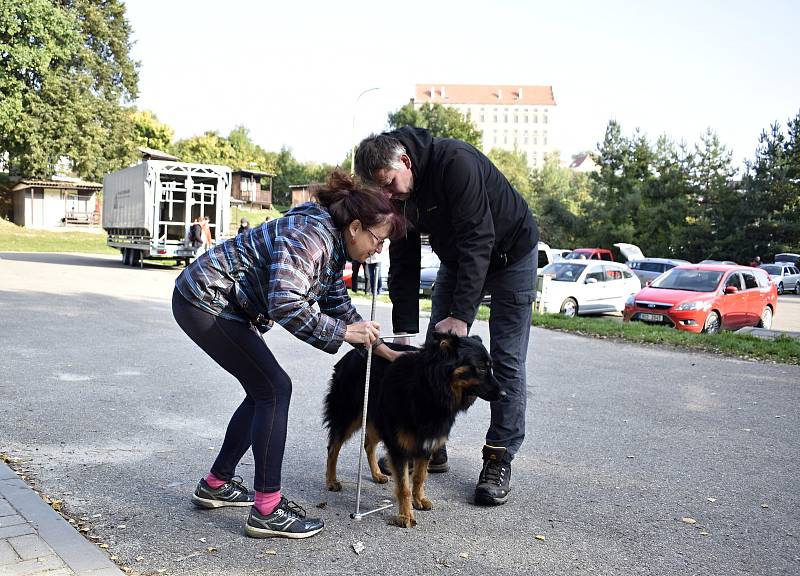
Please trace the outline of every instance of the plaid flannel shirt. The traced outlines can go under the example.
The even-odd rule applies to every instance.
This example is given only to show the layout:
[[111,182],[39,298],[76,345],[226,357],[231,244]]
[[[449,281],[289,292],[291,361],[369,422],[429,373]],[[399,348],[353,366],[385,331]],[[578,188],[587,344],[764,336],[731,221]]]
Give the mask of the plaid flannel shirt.
[[342,271],[347,258],[343,235],[335,228],[328,212],[316,203],[307,203],[293,209],[283,217],[266,222],[220,244],[202,255],[181,273],[176,282],[176,288],[189,302],[210,313],[227,319],[251,323],[261,332],[266,332],[274,321],[298,338],[326,352],[335,353],[343,343],[347,325],[363,320],[351,302],[342,278]]

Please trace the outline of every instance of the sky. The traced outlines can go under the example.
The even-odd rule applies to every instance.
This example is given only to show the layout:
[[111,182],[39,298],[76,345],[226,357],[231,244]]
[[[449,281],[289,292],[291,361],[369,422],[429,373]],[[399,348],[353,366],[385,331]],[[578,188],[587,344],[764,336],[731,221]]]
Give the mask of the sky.
[[398,2],[366,1],[126,0],[127,16],[132,28],[132,57],[140,63],[138,108],[149,110],[175,130],[178,139],[214,130],[226,136],[236,125],[246,126],[253,141],[272,152],[287,146],[298,160],[340,164],[355,141],[387,128],[387,116],[411,100],[415,84],[552,85],[557,106],[550,133],[563,158],[598,147],[610,119],[618,121],[627,136],[638,128],[653,141],[662,134],[692,147],[710,127],[733,154],[735,165],[753,156],[761,133],[776,121],[783,125],[800,112],[800,37],[795,30],[800,18],[800,3],[794,0],[664,1],[431,0]]

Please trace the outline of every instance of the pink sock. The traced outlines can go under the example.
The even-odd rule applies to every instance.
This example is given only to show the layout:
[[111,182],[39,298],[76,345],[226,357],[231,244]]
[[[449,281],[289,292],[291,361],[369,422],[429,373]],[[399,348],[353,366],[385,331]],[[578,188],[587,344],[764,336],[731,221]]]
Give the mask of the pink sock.
[[256,491],[254,505],[260,514],[265,515],[271,514],[277,507],[281,499],[281,495],[280,490],[275,492],[262,492]]
[[226,481],[222,480],[217,477],[211,472],[209,472],[205,479],[207,484],[213,489],[215,490],[226,484]]

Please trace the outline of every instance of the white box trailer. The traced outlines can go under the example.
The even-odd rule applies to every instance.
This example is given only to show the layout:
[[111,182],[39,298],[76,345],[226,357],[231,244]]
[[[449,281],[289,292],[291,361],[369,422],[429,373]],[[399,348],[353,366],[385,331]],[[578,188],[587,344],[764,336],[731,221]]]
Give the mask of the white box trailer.
[[195,250],[187,240],[187,232],[194,218],[207,215],[214,242],[229,236],[230,219],[231,169],[225,166],[182,163],[162,160],[148,160],[137,165],[108,174],[104,177],[102,226],[108,234],[107,245],[120,249],[124,265],[134,265],[146,258],[170,258],[187,260],[195,256]]

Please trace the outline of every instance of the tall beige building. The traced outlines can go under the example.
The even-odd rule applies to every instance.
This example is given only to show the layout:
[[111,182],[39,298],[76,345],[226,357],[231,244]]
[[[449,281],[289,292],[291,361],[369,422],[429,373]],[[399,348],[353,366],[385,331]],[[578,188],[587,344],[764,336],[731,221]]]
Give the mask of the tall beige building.
[[542,167],[545,155],[555,150],[553,143],[553,122],[556,103],[553,94],[552,86],[528,86],[417,84],[415,92],[415,106],[419,107],[426,103],[450,106],[469,116],[478,129],[483,132],[482,149],[487,152],[494,148],[520,151],[526,155],[530,167]]

